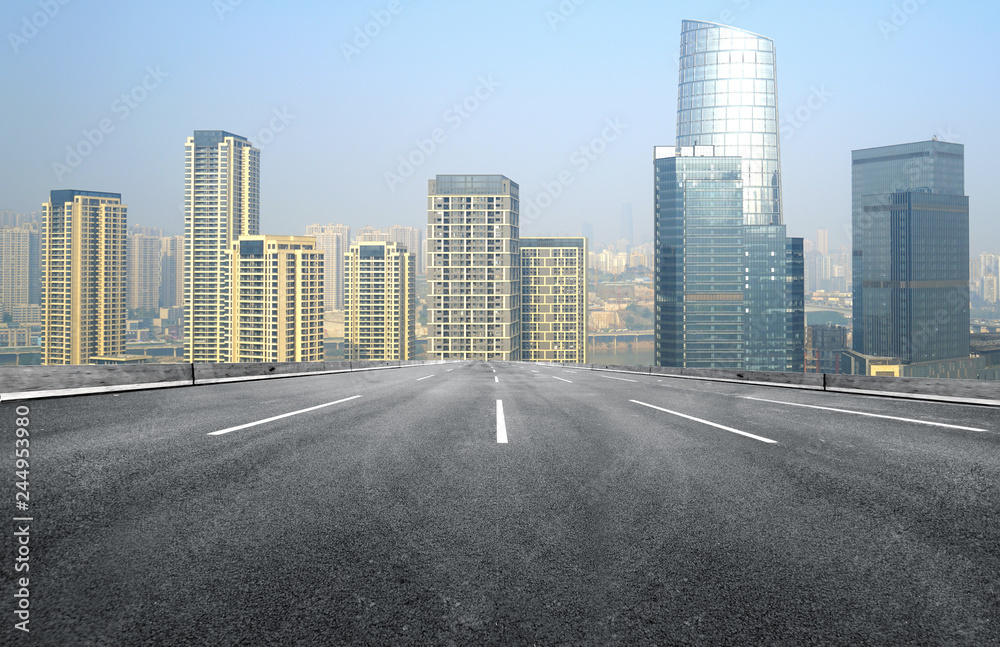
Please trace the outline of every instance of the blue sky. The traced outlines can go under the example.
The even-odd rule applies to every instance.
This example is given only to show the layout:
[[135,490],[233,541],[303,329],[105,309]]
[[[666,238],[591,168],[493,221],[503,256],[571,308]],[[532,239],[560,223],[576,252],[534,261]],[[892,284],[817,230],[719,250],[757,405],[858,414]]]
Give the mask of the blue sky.
[[758,0],[664,2],[589,0],[282,2],[259,0],[180,0],[172,2],[57,0],[5,0],[0,11],[5,43],[0,46],[2,155],[0,159],[0,209],[36,211],[55,187],[121,192],[129,210],[129,222],[182,233],[183,141],[195,129],[225,129],[261,143],[262,233],[301,234],[311,222],[426,226],[426,181],[439,173],[502,173],[519,183],[523,201],[545,205],[521,233],[579,235],[582,221],[593,223],[596,241],[616,239],[622,202],[631,202],[637,236],[652,234],[652,147],[674,143],[678,41],[682,18],[726,23],[766,35],[776,42],[784,208],[789,234],[814,238],[817,227],[829,228],[832,247],[849,243],[851,149],[938,138],[966,144],[966,191],[971,197],[972,251],[1000,251],[1000,184],[994,180],[999,146],[997,5],[962,0],[850,1],[835,3],[781,3]]

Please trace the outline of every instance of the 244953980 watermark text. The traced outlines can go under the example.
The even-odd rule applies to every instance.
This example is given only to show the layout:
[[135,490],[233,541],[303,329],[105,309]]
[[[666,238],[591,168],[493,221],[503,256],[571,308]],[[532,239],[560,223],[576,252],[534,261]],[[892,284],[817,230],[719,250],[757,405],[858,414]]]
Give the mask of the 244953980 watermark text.
[[13,518],[14,528],[14,581],[15,587],[13,612],[15,616],[14,629],[29,633],[30,609],[30,583],[28,575],[30,567],[30,527],[33,517],[28,516],[30,498],[29,485],[30,432],[29,407],[21,405],[15,409],[16,416],[15,421],[15,506],[19,514]]

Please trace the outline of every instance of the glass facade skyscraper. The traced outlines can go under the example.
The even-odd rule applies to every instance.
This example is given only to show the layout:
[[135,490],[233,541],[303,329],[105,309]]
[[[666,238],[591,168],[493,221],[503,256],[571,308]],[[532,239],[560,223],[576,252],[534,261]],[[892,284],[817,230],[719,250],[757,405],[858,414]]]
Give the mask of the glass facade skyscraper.
[[680,47],[676,142],[673,153],[663,146],[655,149],[656,304],[655,327],[656,365],[800,372],[804,365],[804,311],[801,239],[787,239],[782,217],[774,45],[771,39],[736,28],[700,21],[683,21]]
[[853,350],[864,355],[897,358],[905,364],[969,357],[969,200],[964,194],[964,146],[935,140],[857,150],[852,152]]
[[744,223],[748,225],[779,225],[783,223],[781,207],[780,166],[777,120],[776,76],[774,42],[770,39],[741,29],[700,21],[682,21],[679,70],[676,146],[712,145],[716,155],[741,158]]
[[696,368],[744,368],[745,345],[744,264],[741,164],[740,157],[711,157],[712,146],[698,147],[699,157],[692,148],[657,147],[654,156],[655,178],[655,222],[657,257],[655,265],[656,307],[655,359],[657,365]]

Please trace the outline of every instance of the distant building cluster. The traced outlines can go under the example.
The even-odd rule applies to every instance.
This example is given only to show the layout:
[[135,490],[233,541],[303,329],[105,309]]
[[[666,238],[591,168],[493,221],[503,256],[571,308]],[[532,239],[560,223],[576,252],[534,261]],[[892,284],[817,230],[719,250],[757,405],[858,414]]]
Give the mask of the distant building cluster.
[[845,246],[832,254],[829,245],[829,232],[825,229],[819,229],[815,241],[805,239],[803,244],[805,261],[805,290],[807,295],[817,292],[832,293],[850,293],[852,263],[851,250]]
[[621,274],[631,269],[648,273],[652,271],[653,265],[653,245],[650,243],[634,246],[625,239],[620,239],[617,243],[597,252],[592,251],[588,253],[588,267],[592,268],[601,272],[612,274]]
[[1000,300],[1000,261],[1000,254],[984,253],[971,260],[970,269],[970,292],[987,304],[996,305]]

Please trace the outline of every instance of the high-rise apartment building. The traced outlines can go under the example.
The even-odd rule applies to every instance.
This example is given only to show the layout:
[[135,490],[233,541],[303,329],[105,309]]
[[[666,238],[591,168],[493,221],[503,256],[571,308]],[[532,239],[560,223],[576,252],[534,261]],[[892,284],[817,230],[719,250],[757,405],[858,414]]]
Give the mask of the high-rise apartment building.
[[173,236],[160,238],[160,259],[159,308],[169,308],[177,306],[183,306],[184,300],[184,283],[183,279],[184,253],[184,236]]
[[345,354],[351,360],[409,360],[415,358],[416,348],[415,324],[416,320],[416,255],[407,251],[405,247],[395,242],[371,241],[352,243],[345,260],[346,275],[345,284]]
[[325,254],[324,285],[324,311],[344,310],[344,258],[349,249],[351,241],[350,227],[346,225],[332,224],[313,224],[306,227],[306,234],[315,237],[317,248]]
[[323,252],[317,249],[312,236],[247,235],[233,242],[226,259],[232,268],[229,299],[232,303],[231,328],[227,337],[231,345],[222,361],[239,362],[267,362],[322,361],[324,357],[323,346]]
[[964,193],[964,145],[934,140],[856,150],[852,154],[853,296],[853,350],[862,355],[895,358],[903,365],[970,357],[969,314],[969,199]]
[[357,233],[356,237],[353,242],[388,242],[390,239],[388,232],[369,225],[361,228]]
[[133,233],[128,236],[127,243],[127,305],[128,309],[155,310],[159,307],[160,265],[161,236],[142,233]]
[[824,257],[829,255],[829,251],[828,230],[824,229],[818,229],[817,234],[817,242],[816,247],[818,252]]
[[184,293],[186,356],[189,362],[227,362],[231,341],[229,337],[232,326],[229,297],[231,293],[229,258],[227,253],[238,237],[258,235],[260,230],[259,177],[259,151],[246,138],[223,131],[196,131],[187,140],[185,150],[185,176]]
[[521,238],[520,243],[521,265],[521,359],[525,361],[559,362],[585,364],[587,360],[587,303],[586,292],[588,248],[586,239],[581,237],[562,237],[558,238]]
[[0,228],[0,315],[10,314],[14,305],[29,304],[29,268],[31,260],[31,230],[20,228]]
[[42,231],[42,364],[83,364],[109,361],[124,354],[126,321],[126,206],[121,204],[121,194],[76,190],[53,190],[44,208]]
[[416,273],[422,275],[426,273],[426,255],[424,252],[424,238],[422,229],[407,226],[393,225],[386,230],[389,240],[405,247],[407,251],[415,257],[416,267]]
[[519,186],[503,175],[439,175],[429,182],[428,194],[427,279],[429,284],[428,355],[435,359],[521,360],[519,213]]
[[[804,264],[793,255],[802,248],[787,238],[782,219],[774,45],[771,39],[736,28],[700,21],[682,21],[676,140],[674,151],[659,146],[653,151],[657,177],[655,275],[657,364],[687,366],[686,361],[707,362],[719,367],[775,371],[800,371],[804,360],[804,331],[796,327],[802,317],[794,294],[802,292]],[[721,222],[728,223],[713,232],[710,213],[699,212],[711,203],[713,186],[724,194]],[[690,255],[685,233],[675,228],[700,221],[705,229],[692,235]],[[741,299],[736,297],[731,269],[741,267]],[[704,324],[689,328],[682,324],[689,314]],[[700,261],[718,264],[719,275],[713,278],[713,269],[699,266]],[[737,324],[733,311],[736,303],[742,304],[742,321]],[[743,225],[738,230],[731,225],[737,208]],[[688,207],[678,196],[699,196]],[[743,331],[740,344],[731,337],[736,329]],[[742,343],[742,363],[734,357]],[[734,364],[725,365],[725,356],[733,357]],[[694,184],[682,186],[689,176]],[[732,173],[738,165],[738,180]],[[738,207],[732,200],[739,194]]]
[[416,258],[417,274],[426,274],[426,254],[424,253],[423,232],[417,228],[394,225],[384,230],[369,226],[364,227],[358,231],[357,236],[354,242],[394,242],[403,247]]

